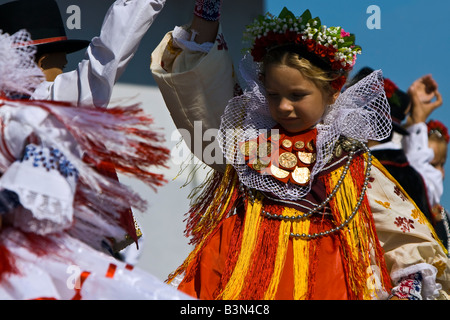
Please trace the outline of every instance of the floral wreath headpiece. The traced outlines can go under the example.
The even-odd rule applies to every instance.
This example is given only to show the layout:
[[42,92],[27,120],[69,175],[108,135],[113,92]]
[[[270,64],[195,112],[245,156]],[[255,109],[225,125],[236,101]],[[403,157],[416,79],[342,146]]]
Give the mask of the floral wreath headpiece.
[[428,131],[428,135],[435,134],[439,137],[444,138],[447,144],[450,142],[450,136],[447,127],[441,122],[437,120],[430,120],[427,124]]
[[[277,18],[269,13],[256,19],[253,24],[248,25],[244,33],[244,39],[253,45],[249,50],[255,62],[261,62],[265,54],[271,49],[275,47],[289,45],[296,49],[300,55],[325,70],[338,72],[349,71],[353,68],[356,61],[356,55],[361,53],[361,47],[355,44],[355,36],[347,32],[342,27],[328,27],[321,24],[321,20],[317,17],[313,19],[309,10],[307,10],[299,17],[297,17],[285,7]],[[337,79],[340,87],[344,84],[341,79]]]

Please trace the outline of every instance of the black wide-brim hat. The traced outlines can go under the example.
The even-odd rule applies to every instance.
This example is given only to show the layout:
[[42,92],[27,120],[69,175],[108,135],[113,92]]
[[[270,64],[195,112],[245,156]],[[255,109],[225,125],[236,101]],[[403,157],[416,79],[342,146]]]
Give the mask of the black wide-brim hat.
[[58,52],[72,53],[86,48],[90,42],[85,40],[67,39],[63,21],[57,3],[53,0],[19,0],[0,5],[0,29],[4,33],[13,34],[20,30],[24,29],[29,32],[32,40],[31,44],[36,45],[39,54],[45,53]]
[[[393,130],[403,135],[409,135],[409,132],[400,124],[406,117],[406,112],[409,106],[410,100],[409,95],[405,92],[397,88],[395,91],[395,96],[388,98],[388,100],[390,107],[390,113],[392,121]],[[369,67],[368,67],[364,67],[358,71],[349,82],[347,86],[348,87],[352,86],[365,77],[372,73],[375,70]]]

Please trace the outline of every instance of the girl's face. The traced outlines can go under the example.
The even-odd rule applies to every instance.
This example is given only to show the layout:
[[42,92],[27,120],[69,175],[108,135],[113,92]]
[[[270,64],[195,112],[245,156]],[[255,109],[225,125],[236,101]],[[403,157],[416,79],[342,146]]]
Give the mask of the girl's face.
[[271,64],[265,67],[264,83],[267,95],[268,104],[272,118],[286,130],[290,132],[294,133],[306,130],[312,127],[318,123],[324,113],[326,106],[330,104],[332,98],[325,98],[321,90],[311,81],[304,77],[300,71],[294,68],[280,64]]
[[443,177],[445,177],[445,173],[444,166],[446,162],[447,154],[447,144],[444,140],[440,140],[430,139],[428,144],[430,148],[434,151],[434,157],[431,163],[435,168],[441,171]]

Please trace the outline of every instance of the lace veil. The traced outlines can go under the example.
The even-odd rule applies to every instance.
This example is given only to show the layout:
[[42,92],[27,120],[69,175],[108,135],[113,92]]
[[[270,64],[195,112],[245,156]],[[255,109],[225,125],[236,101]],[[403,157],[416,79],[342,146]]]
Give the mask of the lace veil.
[[269,132],[276,124],[270,115],[263,85],[259,79],[261,64],[253,61],[252,56],[248,55],[242,59],[240,66],[241,76],[247,86],[243,94],[230,100],[222,117],[218,138],[220,145],[228,163],[234,166],[242,183],[248,187],[271,193],[283,200],[296,200],[305,196],[310,190],[315,177],[332,158],[334,147],[340,136],[364,142],[371,140],[382,140],[388,137],[392,129],[392,121],[390,115],[390,108],[385,95],[383,75],[381,70],[375,71],[342,93],[333,105],[329,105],[321,120],[316,126],[318,133],[316,145],[317,152],[315,165],[312,170],[309,185],[303,187],[289,183],[285,184],[278,181],[269,175],[260,174],[245,164],[244,158],[239,149],[239,145],[248,140],[257,138],[260,134]]

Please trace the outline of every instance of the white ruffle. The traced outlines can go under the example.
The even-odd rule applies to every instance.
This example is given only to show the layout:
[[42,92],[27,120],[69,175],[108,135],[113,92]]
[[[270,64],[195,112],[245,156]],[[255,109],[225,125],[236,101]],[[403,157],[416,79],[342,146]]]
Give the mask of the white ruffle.
[[422,290],[421,295],[424,300],[432,300],[438,298],[440,294],[440,291],[442,288],[441,284],[436,283],[437,269],[433,266],[427,263],[420,263],[418,264],[412,265],[406,268],[396,270],[391,273],[391,278],[394,283],[398,283],[403,278],[416,273],[421,273],[422,277]]
[[0,179],[0,188],[6,189],[14,192],[18,195],[20,203],[26,210],[19,208],[13,212],[12,216],[13,224],[25,231],[29,231],[40,234],[45,234],[63,230],[71,226],[73,219],[73,202],[76,182],[73,176],[65,178],[61,174],[57,169],[52,169],[48,170],[41,165],[37,167],[33,166],[33,160],[31,158],[27,160],[14,162],[6,171]]
[[[191,40],[191,35],[184,28],[176,26],[173,31],[172,36],[173,34],[173,41],[175,46],[181,49],[195,52],[199,52],[208,53],[214,45],[215,43],[207,42],[200,44],[194,41],[194,36]],[[195,34],[195,30],[191,31]]]
[[31,94],[34,90],[44,78],[44,75],[33,59],[37,50],[35,46],[23,46],[24,43],[30,43],[32,39],[26,30],[20,30],[12,35],[4,33],[0,29],[0,91],[8,96],[20,93],[25,94]]

